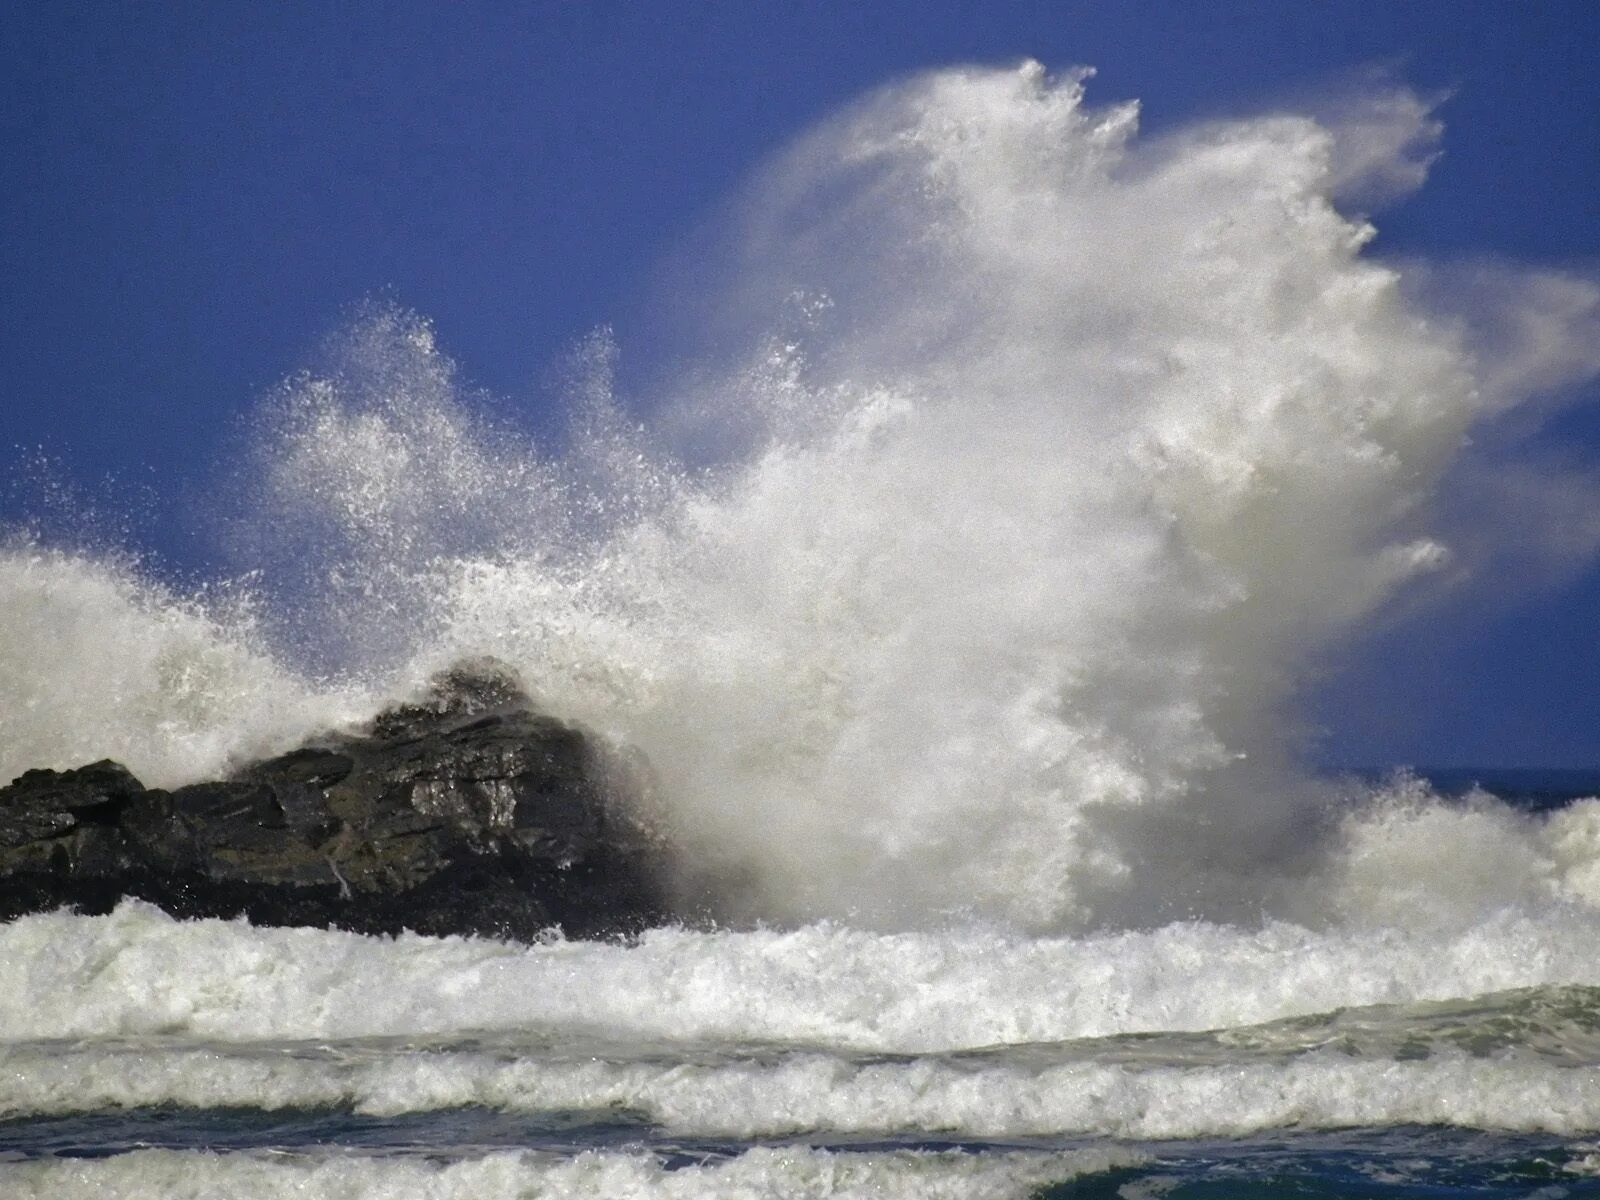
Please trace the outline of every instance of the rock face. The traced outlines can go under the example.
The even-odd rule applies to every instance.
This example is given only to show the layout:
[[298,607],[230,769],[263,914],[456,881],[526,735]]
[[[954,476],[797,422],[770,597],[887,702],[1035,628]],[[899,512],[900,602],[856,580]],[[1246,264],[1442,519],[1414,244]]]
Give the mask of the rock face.
[[69,771],[31,770],[0,791],[0,920],[66,905],[91,913],[106,912],[124,897],[139,897],[181,917],[244,915],[257,924],[330,926],[370,933],[474,934],[527,940],[554,926],[574,937],[614,937],[667,921],[663,853],[632,812],[618,765],[579,731],[535,711],[511,674],[497,664],[477,662],[441,675],[423,701],[386,710],[364,734],[328,736],[289,753],[251,765],[229,779],[166,790],[144,788],[122,765],[107,760]]

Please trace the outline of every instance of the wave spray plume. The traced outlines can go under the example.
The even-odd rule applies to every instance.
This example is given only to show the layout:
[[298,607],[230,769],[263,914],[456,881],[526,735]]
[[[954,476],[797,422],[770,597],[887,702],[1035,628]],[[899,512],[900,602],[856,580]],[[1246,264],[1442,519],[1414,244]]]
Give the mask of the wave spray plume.
[[[830,916],[894,928],[968,917],[1035,931],[1275,914],[1309,923],[1362,912],[1373,883],[1349,858],[1366,844],[1322,785],[1299,770],[1295,695],[1336,649],[1412,581],[1450,567],[1453,529],[1440,490],[1461,475],[1466,434],[1543,390],[1596,371],[1596,289],[1581,280],[1504,272],[1455,319],[1412,298],[1406,274],[1369,256],[1372,228],[1339,205],[1421,180],[1437,129],[1426,103],[1389,92],[1335,124],[1285,115],[1226,121],[1141,140],[1134,106],[1086,107],[1083,72],[1053,77],[1029,63],[1016,70],[943,70],[884,89],[819,127],[771,162],[731,206],[696,281],[723,352],[687,383],[651,398],[648,434],[615,400],[604,337],[581,349],[570,449],[551,458],[479,415],[420,318],[375,308],[312,370],[267,399],[247,477],[258,524],[247,538],[283,658],[314,651],[359,682],[332,691],[294,682],[264,650],[240,648],[259,687],[214,692],[204,741],[118,736],[129,720],[113,697],[0,752],[7,771],[83,757],[90,723],[138,770],[169,780],[201,773],[243,749],[349,713],[462,654],[492,653],[514,664],[548,707],[641,750],[654,775],[653,804],[692,864],[686,888],[713,881],[728,916],[789,921]],[[98,569],[23,546],[0,571],[8,608],[30,587]],[[1583,863],[1557,870],[1556,832],[1523,830],[1538,886],[1572,900]],[[161,604],[114,589],[78,600],[114,611],[171,640]],[[26,646],[4,654],[27,689]],[[1477,320],[1499,313],[1492,355]],[[225,621],[205,636],[244,646]]]

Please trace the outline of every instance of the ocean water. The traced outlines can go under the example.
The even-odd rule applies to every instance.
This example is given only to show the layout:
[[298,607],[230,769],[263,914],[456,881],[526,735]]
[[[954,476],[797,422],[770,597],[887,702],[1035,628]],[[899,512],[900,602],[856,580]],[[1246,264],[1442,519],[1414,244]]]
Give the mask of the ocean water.
[[372,304],[260,403],[204,514],[236,569],[187,583],[102,537],[18,527],[0,547],[0,777],[114,756],[153,786],[209,777],[320,730],[357,724],[461,655],[493,654],[517,669],[538,703],[634,756],[640,814],[678,848],[678,887],[714,899],[712,920],[619,943],[503,943],[177,921],[136,902],[103,917],[38,913],[0,928],[0,1195],[59,1197],[1600,1196],[1600,777],[1317,771],[1299,702],[1371,624],[1466,591],[1497,553],[1533,569],[1581,554],[1593,483],[1526,464],[1509,434],[1563,385],[1600,372],[1600,289],[1558,272],[1383,262],[1364,212],[1423,181],[1441,131],[1426,102],[1400,89],[1371,89],[1316,117],[1280,113],[1140,136],[1136,106],[1094,107],[1079,74],[1025,66],[930,73],[877,91],[775,154],[709,223],[675,290],[689,364],[638,395],[618,394],[618,344],[599,331],[566,364],[567,431],[536,445],[510,401],[475,394],[419,315]]
[[180,922],[132,902],[105,918],[52,914],[21,919],[0,932],[5,1040],[0,1049],[0,1178],[8,1195],[494,1196],[1133,1195],[1519,1196],[1600,1194],[1600,986],[1568,982],[1593,977],[1600,941],[1594,922],[1505,915],[1449,936],[1406,936],[1390,928],[1332,935],[1279,924],[1248,931],[1201,923],[1075,938],[1022,937],[986,931],[884,934],[828,925],[736,932],[657,931],[628,946],[554,941],[536,946]]

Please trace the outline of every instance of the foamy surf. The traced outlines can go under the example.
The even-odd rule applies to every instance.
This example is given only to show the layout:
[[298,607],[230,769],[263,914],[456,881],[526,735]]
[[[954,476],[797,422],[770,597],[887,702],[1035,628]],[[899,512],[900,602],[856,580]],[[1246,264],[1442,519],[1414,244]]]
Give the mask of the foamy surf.
[[392,940],[310,930],[256,930],[242,923],[176,922],[144,906],[127,905],[108,918],[29,917],[0,931],[9,985],[0,998],[9,1041],[0,1057],[0,1110],[13,1116],[104,1109],[327,1109],[377,1115],[478,1108],[527,1113],[620,1113],[672,1134],[743,1138],[907,1131],[994,1139],[1072,1134],[1144,1138],[1235,1136],[1279,1127],[1330,1128],[1408,1123],[1571,1133],[1600,1126],[1600,934],[1592,920],[1509,914],[1451,938],[1386,930],[1321,934],[1286,926],[1251,931],[1196,925],[1087,939],[1021,939],[981,933],[881,935],[819,926],[786,933],[653,932],[631,946],[557,942],[535,947],[409,937]]
[[216,1155],[155,1151],[135,1152],[112,1160],[0,1165],[0,1182],[11,1196],[70,1200],[75,1197],[176,1200],[231,1195],[302,1200],[361,1200],[405,1196],[444,1200],[584,1200],[713,1200],[806,1195],[881,1199],[1020,1200],[1044,1185],[1138,1161],[1135,1155],[1110,1151],[977,1157],[969,1154],[913,1152],[837,1155],[801,1148],[757,1149],[724,1161],[691,1162],[671,1170],[650,1154],[590,1152],[562,1160],[531,1153],[501,1153],[453,1163],[363,1160],[332,1154],[316,1156]]
[[984,930],[883,935],[839,926],[744,932],[652,931],[632,945],[554,941],[544,947],[406,936],[391,940],[322,930],[255,929],[241,922],[178,922],[145,905],[128,902],[107,918],[56,914],[27,917],[1,928],[0,1025],[14,1041],[170,1035],[214,1042],[372,1038],[436,1038],[505,1031],[555,1038],[575,1035],[670,1044],[713,1042],[815,1045],[855,1051],[908,1054],[1156,1032],[1232,1028],[1355,1007],[1414,1004],[1538,987],[1600,986],[1600,925],[1586,909],[1507,912],[1455,933],[1389,928],[1319,931],[1281,924],[1253,930],[1198,924],[1080,938],[1033,939]]
[[1306,684],[1401,602],[1439,602],[1497,553],[1591,556],[1588,534],[1528,538],[1546,517],[1595,507],[1591,482],[1522,473],[1503,418],[1600,369],[1594,282],[1551,272],[1438,272],[1382,262],[1350,200],[1421,184],[1440,128],[1424,101],[1392,90],[1334,122],[1277,114],[1140,137],[1136,107],[1087,104],[1086,75],[1021,69],[938,71],[877,91],[777,154],[731,202],[686,288],[719,352],[645,397],[618,395],[613,342],[598,334],[574,354],[567,437],[536,448],[508,405],[474,395],[421,316],[373,305],[263,401],[214,519],[238,553],[236,576],[184,590],[120,560],[14,535],[0,551],[0,776],[113,756],[158,787],[208,777],[366,716],[462,655],[494,655],[516,668],[540,704],[647,759],[649,820],[681,851],[685,889],[715,897],[719,928],[655,930],[628,944],[482,942],[176,922],[136,902],[103,917],[39,914],[0,928],[0,1185],[14,1195],[1026,1195],[1084,1172],[1125,1197],[1203,1190],[1215,1171],[1265,1187],[1358,1174],[1363,1186],[1422,1187],[1465,1164],[1509,1193],[1588,1178],[1600,1116],[1600,799],[1529,814],[1482,793],[1447,801],[1410,776],[1374,788],[1305,770],[1300,717]]
[[1338,1049],[1216,1063],[1082,1061],[1051,1064],[1052,1054],[1025,1046],[975,1059],[935,1055],[888,1063],[821,1051],[650,1048],[642,1052],[612,1045],[580,1063],[508,1042],[487,1049],[417,1051],[360,1045],[184,1048],[147,1044],[104,1047],[17,1046],[0,1056],[7,1077],[1,1112],[11,1117],[87,1110],[192,1110],[333,1111],[378,1118],[479,1108],[531,1116],[581,1114],[598,1123],[634,1124],[637,1132],[739,1141],[850,1136],[947,1138],[982,1142],[1045,1138],[1187,1139],[1237,1137],[1286,1128],[1311,1130],[1412,1125],[1577,1135],[1600,1127],[1600,1088],[1593,1060],[1575,1065],[1512,1052],[1496,1060],[1422,1039],[1400,1059],[1364,1060]]

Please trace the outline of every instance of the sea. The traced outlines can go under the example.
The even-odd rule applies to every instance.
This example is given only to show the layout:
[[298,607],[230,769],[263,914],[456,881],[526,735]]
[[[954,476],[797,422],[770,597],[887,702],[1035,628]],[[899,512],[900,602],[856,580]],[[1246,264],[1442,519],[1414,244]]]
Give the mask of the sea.
[[1548,415],[1562,386],[1600,372],[1594,284],[1556,271],[1387,261],[1371,214],[1424,180],[1442,134],[1430,100],[1376,79],[1339,103],[1142,133],[1136,104],[1093,105],[1088,74],[1027,65],[932,72],[890,84],[826,119],[757,168],[667,272],[675,350],[640,370],[608,329],[579,342],[536,399],[487,395],[447,353],[429,320],[388,300],[368,301],[255,404],[182,507],[215,556],[180,568],[119,517],[133,511],[37,464],[38,506],[0,532],[0,779],[112,757],[157,788],[208,778],[365,719],[463,657],[491,655],[517,673],[537,705],[614,747],[637,818],[661,835],[692,921],[617,941],[502,942],[176,920],[133,899],[108,914],[34,913],[0,927],[0,1197],[178,1198],[827,1197],[1418,1198],[1600,1197],[1600,772],[1319,768],[1315,689],[1380,631],[1553,578],[1589,553],[1593,481],[1521,454],[1514,432]]

